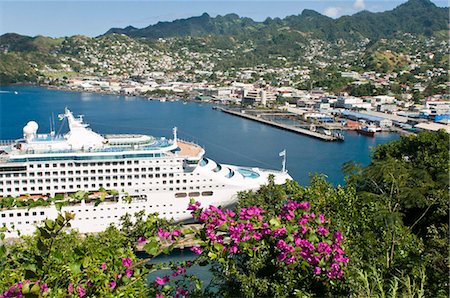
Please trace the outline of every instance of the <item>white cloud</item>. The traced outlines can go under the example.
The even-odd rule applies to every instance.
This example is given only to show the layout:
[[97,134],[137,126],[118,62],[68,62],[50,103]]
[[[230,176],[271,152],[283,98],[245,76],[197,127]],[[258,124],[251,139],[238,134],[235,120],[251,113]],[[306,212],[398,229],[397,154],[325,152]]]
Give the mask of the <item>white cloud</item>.
[[355,0],[354,5],[353,3],[353,8],[357,10],[362,10],[366,7],[365,6],[364,0]]
[[335,18],[339,16],[342,9],[339,7],[328,7],[324,10],[324,14],[329,17]]

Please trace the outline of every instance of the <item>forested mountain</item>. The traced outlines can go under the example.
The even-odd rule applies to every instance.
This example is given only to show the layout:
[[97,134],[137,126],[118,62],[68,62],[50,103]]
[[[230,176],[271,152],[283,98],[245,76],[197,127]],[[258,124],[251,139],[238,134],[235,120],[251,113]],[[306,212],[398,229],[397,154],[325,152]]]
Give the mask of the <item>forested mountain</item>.
[[316,37],[334,40],[341,38],[350,38],[358,35],[371,39],[392,37],[396,32],[406,32],[416,34],[430,35],[435,31],[448,29],[448,8],[440,8],[429,0],[411,0],[390,11],[375,13],[364,11],[351,16],[344,16],[335,20],[311,10],[304,10],[301,14],[289,16],[283,19],[277,18],[273,19],[269,18],[263,22],[256,22],[249,18],[240,17],[235,14],[230,14],[223,16],[211,17],[206,13],[200,16],[177,20],[170,22],[162,22],[140,29],[130,26],[123,28],[112,28],[104,34],[118,33],[127,35],[131,37],[141,37],[150,39],[183,36],[227,35],[251,37],[255,31],[266,32],[286,29],[295,30],[299,32],[312,34]]
[[[262,23],[233,14],[212,17],[205,13],[201,16],[167,22],[162,22],[140,29],[129,26],[123,29],[113,28],[103,35],[93,38],[79,35],[60,38],[40,36],[32,37],[11,33],[0,36],[0,84],[28,81],[42,81],[48,78],[66,77],[72,75],[117,75],[121,76],[140,75],[154,71],[163,71],[174,80],[205,80],[214,81],[218,78],[224,81],[239,80],[239,71],[256,67],[286,69],[300,68],[312,70],[311,76],[317,87],[326,87],[328,83],[322,83],[340,71],[373,71],[383,73],[409,71],[409,64],[416,64],[417,68],[415,75],[421,76],[429,69],[439,68],[448,64],[448,8],[440,8],[428,0],[411,0],[390,11],[375,13],[364,11],[354,15],[333,19],[312,10],[304,10],[301,14],[280,18],[268,18]],[[304,84],[303,80],[298,73],[282,78],[269,74],[264,78],[272,84]],[[204,78],[196,74],[196,70],[218,73]],[[410,77],[411,84],[419,82]]]

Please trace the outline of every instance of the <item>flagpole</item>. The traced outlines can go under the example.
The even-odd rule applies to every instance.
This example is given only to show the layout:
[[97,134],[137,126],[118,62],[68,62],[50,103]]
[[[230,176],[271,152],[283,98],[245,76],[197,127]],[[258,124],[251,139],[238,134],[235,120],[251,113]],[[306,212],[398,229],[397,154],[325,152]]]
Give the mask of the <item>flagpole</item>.
[[285,174],[286,170],[286,152],[283,157],[282,168],[282,172],[284,172]]

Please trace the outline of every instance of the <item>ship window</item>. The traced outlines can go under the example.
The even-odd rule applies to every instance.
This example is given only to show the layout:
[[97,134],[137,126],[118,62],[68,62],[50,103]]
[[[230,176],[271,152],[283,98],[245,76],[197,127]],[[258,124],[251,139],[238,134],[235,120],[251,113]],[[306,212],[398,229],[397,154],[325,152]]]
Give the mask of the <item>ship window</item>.
[[35,216],[37,215],[37,212],[32,212],[32,215]]
[[13,214],[11,213],[9,213],[9,217],[13,217]]
[[189,197],[196,197],[200,195],[200,193],[198,192],[190,192],[189,195]]
[[7,216],[5,214],[1,214],[1,218],[2,216],[3,218]]
[[44,212],[42,211],[41,210],[40,215],[44,215]]

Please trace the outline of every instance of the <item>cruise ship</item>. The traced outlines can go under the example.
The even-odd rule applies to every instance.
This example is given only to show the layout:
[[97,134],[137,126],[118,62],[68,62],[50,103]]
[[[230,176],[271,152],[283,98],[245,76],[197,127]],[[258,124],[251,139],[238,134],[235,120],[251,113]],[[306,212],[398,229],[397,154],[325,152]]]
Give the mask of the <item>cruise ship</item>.
[[[59,135],[52,132],[48,134],[38,134],[38,124],[34,121],[29,121],[23,129],[23,138],[13,141],[1,141],[0,146],[0,195],[2,199],[12,197],[21,202],[31,200],[49,203],[28,207],[8,206],[0,210],[0,225],[8,229],[6,237],[17,237],[18,233],[27,235],[33,233],[38,225],[46,219],[53,219],[57,217],[58,211],[53,198],[62,198],[63,205],[59,211],[76,214],[71,227],[82,233],[93,233],[102,231],[112,224],[118,225],[120,217],[128,213],[132,214],[144,210],[146,214],[157,213],[162,217],[175,220],[177,222],[193,218],[187,208],[191,197],[200,202],[204,206],[213,205],[226,207],[236,203],[238,191],[258,189],[262,185],[267,183],[269,175],[273,175],[276,184],[282,184],[291,178],[286,170],[278,171],[221,164],[205,156],[205,151],[200,145],[177,138],[177,129],[173,128],[173,139],[169,139],[137,134],[119,134],[101,135],[90,129],[81,116],[76,117],[66,108],[64,114],[59,115],[60,119],[67,122],[69,130],[66,134]],[[87,192],[80,200],[73,199],[81,191]],[[95,199],[97,194],[102,196],[101,202]],[[107,193],[103,190],[115,190]]]

